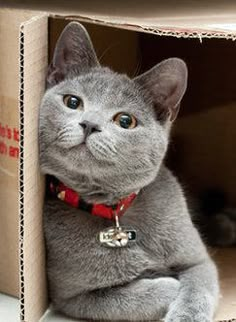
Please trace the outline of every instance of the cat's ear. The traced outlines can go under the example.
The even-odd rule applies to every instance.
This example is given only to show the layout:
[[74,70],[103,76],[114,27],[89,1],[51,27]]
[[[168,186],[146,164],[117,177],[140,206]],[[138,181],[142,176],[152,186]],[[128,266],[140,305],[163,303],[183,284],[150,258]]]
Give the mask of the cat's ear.
[[187,67],[185,63],[180,59],[176,58],[171,58],[161,62],[145,73],[135,78],[134,81],[140,85],[151,97],[156,111],[158,120],[163,121],[163,122],[167,120],[174,121],[177,116],[179,109],[181,100],[185,92],[187,85]]
[[47,80],[47,86],[51,87],[55,85],[64,80],[67,74],[79,74],[80,71],[94,67],[99,66],[99,63],[91,41],[89,36],[86,30],[80,23],[76,22],[71,22],[65,27],[58,40],[55,48],[53,58],[51,63],[48,69]]

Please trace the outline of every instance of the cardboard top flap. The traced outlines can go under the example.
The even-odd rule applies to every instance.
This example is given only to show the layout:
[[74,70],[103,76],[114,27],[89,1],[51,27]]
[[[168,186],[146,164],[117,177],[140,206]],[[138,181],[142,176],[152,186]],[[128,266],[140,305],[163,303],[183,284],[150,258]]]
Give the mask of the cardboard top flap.
[[65,16],[76,17],[82,20],[114,26],[122,28],[138,30],[163,35],[181,37],[209,38],[211,37],[232,39],[236,39],[236,2],[232,0],[224,1],[215,0],[201,1],[178,1],[178,7],[175,0],[160,1],[152,0],[147,2],[139,0],[120,1],[118,6],[115,0],[91,1],[83,1],[69,0],[67,1],[59,0],[55,2],[42,0],[42,1],[19,0],[8,0],[7,6],[45,10],[53,14],[60,14]]

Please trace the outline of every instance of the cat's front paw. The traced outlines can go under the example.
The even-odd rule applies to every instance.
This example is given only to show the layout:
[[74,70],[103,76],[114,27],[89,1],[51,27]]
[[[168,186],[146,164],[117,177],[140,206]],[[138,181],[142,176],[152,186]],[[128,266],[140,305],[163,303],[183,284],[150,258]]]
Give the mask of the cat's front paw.
[[169,310],[165,318],[164,322],[213,322],[214,304],[214,298],[210,295],[206,293],[202,294],[199,289],[197,292],[187,293],[186,292],[185,296],[181,295],[169,306]]
[[191,317],[184,314],[180,314],[182,315],[177,315],[179,316],[175,315],[171,316],[165,318],[164,322],[193,322],[192,318]]
[[213,322],[213,320],[208,317],[204,314],[198,313],[194,313],[185,309],[181,310],[179,309],[175,309],[177,310],[172,310],[169,312],[168,313],[164,321],[165,322]]

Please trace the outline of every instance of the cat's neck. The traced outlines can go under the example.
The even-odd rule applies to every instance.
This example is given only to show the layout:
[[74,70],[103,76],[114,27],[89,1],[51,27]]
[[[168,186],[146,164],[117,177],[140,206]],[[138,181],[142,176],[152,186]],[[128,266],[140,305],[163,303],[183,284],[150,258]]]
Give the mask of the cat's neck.
[[129,192],[105,193],[96,193],[88,195],[84,194],[80,194],[78,191],[78,193],[85,202],[95,204],[104,204],[109,206],[116,205],[120,200],[124,199],[133,193],[138,194],[139,191],[131,191],[133,192]]
[[137,195],[139,193],[139,189],[134,190],[120,191],[110,192],[106,191],[102,191],[102,188],[98,186],[91,186],[90,189],[86,186],[82,186],[78,189],[76,189],[76,184],[71,185],[69,184],[64,180],[60,178],[60,176],[49,175],[48,177],[47,175],[47,186],[50,187],[52,183],[55,186],[59,186],[60,183],[77,193],[80,198],[87,203],[92,204],[103,204],[108,206],[112,206],[117,204],[118,203],[123,199],[127,198],[129,196],[134,193]]

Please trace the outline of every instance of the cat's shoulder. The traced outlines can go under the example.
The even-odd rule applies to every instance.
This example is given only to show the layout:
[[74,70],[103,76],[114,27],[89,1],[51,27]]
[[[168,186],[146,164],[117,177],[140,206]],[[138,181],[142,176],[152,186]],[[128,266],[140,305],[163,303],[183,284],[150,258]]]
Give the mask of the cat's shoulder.
[[152,184],[154,188],[155,186],[159,190],[171,193],[183,195],[183,190],[179,181],[175,175],[173,174],[171,170],[164,165],[162,165],[153,183]]
[[163,165],[160,169],[155,179],[149,186],[145,187],[143,197],[147,202],[149,204],[155,204],[155,207],[159,208],[164,209],[169,212],[176,208],[181,209],[181,212],[187,212],[187,205],[185,196],[182,188],[178,180],[168,168]]

